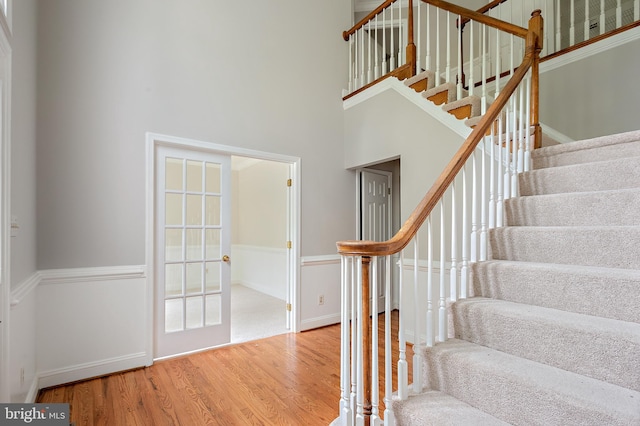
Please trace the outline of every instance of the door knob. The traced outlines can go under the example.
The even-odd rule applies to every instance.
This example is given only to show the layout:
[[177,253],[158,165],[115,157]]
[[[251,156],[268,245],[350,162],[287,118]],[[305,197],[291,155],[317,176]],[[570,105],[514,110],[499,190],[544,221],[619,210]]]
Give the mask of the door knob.
[[228,262],[230,261],[230,257],[227,255],[223,255],[222,259],[224,262]]

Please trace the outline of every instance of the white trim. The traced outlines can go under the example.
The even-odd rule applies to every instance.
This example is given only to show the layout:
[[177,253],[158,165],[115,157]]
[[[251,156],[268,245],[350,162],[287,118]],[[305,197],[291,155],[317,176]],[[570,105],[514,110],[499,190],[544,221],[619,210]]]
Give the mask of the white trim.
[[602,52],[622,45],[632,41],[640,39],[640,27],[636,27],[623,32],[583,47],[547,61],[540,63],[539,73],[542,73],[550,71],[580,60],[584,59]]
[[146,365],[147,353],[142,352],[81,364],[75,365],[63,368],[46,371],[39,373],[38,378],[38,385],[39,389],[77,381],[132,369],[138,368],[142,365]]
[[28,391],[25,397],[24,403],[29,403],[27,404],[35,403],[38,395],[39,389],[39,382],[38,377],[34,377],[32,381]]
[[19,284],[15,289],[11,291],[11,299],[10,305],[11,309],[13,309],[40,284],[41,280],[41,275],[37,270],[36,272]]
[[300,259],[301,266],[316,266],[334,264],[340,264],[341,260],[341,256],[338,254],[333,255],[306,256]]
[[436,105],[425,98],[419,93],[408,87],[401,81],[394,77],[388,77],[371,87],[343,101],[343,109],[346,110],[359,104],[387,90],[394,90],[401,95],[429,114],[434,118],[452,130],[459,135],[466,139],[470,134],[472,129],[465,125],[463,120],[459,120],[449,113],[443,110],[441,106]]
[[130,266],[95,267],[85,268],[56,269],[39,271],[40,281],[40,285],[61,284],[65,284],[75,282],[92,282],[110,280],[132,279],[147,278],[146,269],[144,265],[134,265]]
[[166,135],[150,132],[145,134],[147,147],[146,158],[146,240],[147,294],[146,311],[148,336],[147,346],[149,357],[147,365],[151,365],[153,361],[154,348],[154,275],[155,220],[154,216],[155,190],[155,151],[156,145],[171,146],[183,149],[191,149],[279,162],[290,164],[290,174],[292,181],[291,208],[292,212],[289,224],[289,238],[292,242],[292,247],[289,251],[291,255],[288,258],[292,291],[292,332],[300,332],[300,314],[299,310],[300,300],[300,226],[301,174],[300,169],[301,159],[297,157],[260,151],[233,146]]
[[301,324],[301,331],[304,331],[318,328],[330,325],[337,324],[341,322],[341,316],[338,312],[338,314],[332,314],[324,316],[312,318],[312,319],[303,320]]
[[[543,123],[540,123],[542,130],[543,135],[547,135],[554,140],[560,143],[567,143],[575,141],[568,136],[548,126]],[[544,141],[544,136],[543,139]]]

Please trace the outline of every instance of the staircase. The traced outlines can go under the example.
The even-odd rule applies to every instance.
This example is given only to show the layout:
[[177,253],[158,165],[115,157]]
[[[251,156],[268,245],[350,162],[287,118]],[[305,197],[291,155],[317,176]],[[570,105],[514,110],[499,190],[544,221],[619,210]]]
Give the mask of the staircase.
[[627,133],[543,148],[532,152],[533,170],[519,175],[519,196],[505,201],[506,226],[492,229],[488,233],[489,260],[471,264],[471,297],[454,302],[449,309],[449,340],[430,347],[415,347],[423,356],[424,391],[403,401],[395,400],[393,406],[397,425],[640,425],[640,131]]

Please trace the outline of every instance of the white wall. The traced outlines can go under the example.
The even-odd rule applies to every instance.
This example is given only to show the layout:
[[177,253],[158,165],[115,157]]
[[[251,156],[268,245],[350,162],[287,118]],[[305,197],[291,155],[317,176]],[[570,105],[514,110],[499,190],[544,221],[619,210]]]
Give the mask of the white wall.
[[39,30],[38,263],[39,269],[144,263],[144,132],[149,131],[300,157],[302,174],[302,253],[308,255],[334,253],[335,241],[353,233],[350,173],[342,168],[342,116],[340,95],[346,79],[346,43],[339,37],[349,21],[347,2],[312,3],[289,0],[278,4],[256,3],[249,15],[241,2],[179,1],[53,1],[41,2]]
[[[37,134],[37,268],[52,277],[39,285],[36,292],[37,358],[40,387],[145,364],[148,334],[144,316],[146,275],[142,272],[126,279],[110,272],[110,268],[127,268],[145,263],[145,132],[166,134],[300,158],[301,182],[301,251],[302,256],[334,255],[336,240],[353,238],[355,219],[352,181],[353,173],[344,169],[342,90],[346,85],[347,45],[340,36],[349,23],[349,2],[302,2],[295,0],[251,4],[251,14],[243,2],[215,2],[203,0],[135,0],[50,0],[38,3]],[[339,281],[320,283],[331,291],[339,288]],[[301,286],[313,278],[301,273]]]
[[635,85],[640,67],[640,40],[635,40],[617,47],[577,61],[541,74],[540,81],[540,118],[542,123],[575,140],[600,136],[639,129],[638,111],[640,111],[640,98]]
[[36,31],[37,9],[35,0],[13,1],[12,78],[11,96],[12,110],[12,142],[11,166],[12,177],[11,204],[12,214],[16,216],[20,228],[16,236],[10,239],[11,262],[10,269],[11,299],[15,300],[20,293],[19,303],[12,306],[9,312],[9,371],[10,401],[23,403],[33,389],[37,371],[36,358],[36,312],[34,276],[36,272],[36,101]]

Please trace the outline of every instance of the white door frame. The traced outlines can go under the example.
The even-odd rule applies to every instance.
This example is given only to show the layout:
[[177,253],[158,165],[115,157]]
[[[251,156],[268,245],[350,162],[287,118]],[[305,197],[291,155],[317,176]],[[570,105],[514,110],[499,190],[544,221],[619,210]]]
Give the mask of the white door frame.
[[197,150],[235,156],[239,156],[279,162],[289,164],[289,173],[292,183],[288,197],[288,219],[287,230],[288,240],[292,242],[291,247],[288,251],[287,262],[288,289],[292,302],[290,315],[291,332],[298,332],[300,328],[300,293],[299,289],[300,259],[300,158],[203,141],[148,132],[146,136],[146,282],[147,298],[145,307],[147,322],[146,326],[147,332],[147,365],[152,365],[154,357],[154,337],[155,245],[155,152],[157,145],[171,146],[183,149]]
[[10,372],[10,329],[10,310],[11,288],[10,262],[11,209],[11,125],[11,44],[9,40],[10,34],[11,1],[7,0],[7,19],[0,11],[0,135],[0,283],[0,402],[9,402],[10,396],[9,376]]

